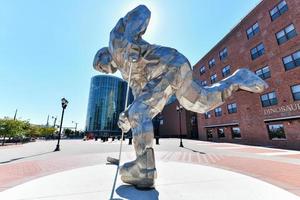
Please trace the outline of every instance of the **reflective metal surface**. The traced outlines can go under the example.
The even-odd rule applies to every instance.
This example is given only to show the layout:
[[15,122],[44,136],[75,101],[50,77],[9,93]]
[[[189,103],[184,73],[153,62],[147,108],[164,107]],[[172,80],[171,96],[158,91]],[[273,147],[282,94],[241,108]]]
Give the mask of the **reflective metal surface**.
[[268,87],[266,83],[252,72],[245,68],[240,69],[227,78],[210,86],[203,87],[198,81],[193,79],[191,67],[189,62],[186,57],[173,48],[166,47],[150,44],[141,38],[145,32],[149,22],[151,13],[146,6],[140,5],[128,13],[125,17],[121,18],[111,32],[110,37],[109,47],[105,47],[99,50],[96,55],[94,61],[94,68],[100,72],[113,73],[118,69],[126,81],[128,78],[130,65],[132,63],[131,86],[135,99],[128,109],[120,115],[118,125],[125,132],[132,130],[134,146],[137,156],[136,160],[123,165],[120,171],[121,179],[125,182],[143,188],[152,187],[156,176],[155,162],[153,150],[153,131],[152,118],[162,111],[169,98],[175,94],[179,102],[185,109],[200,113],[204,113],[221,105],[235,91],[239,89],[257,93],[261,92]]

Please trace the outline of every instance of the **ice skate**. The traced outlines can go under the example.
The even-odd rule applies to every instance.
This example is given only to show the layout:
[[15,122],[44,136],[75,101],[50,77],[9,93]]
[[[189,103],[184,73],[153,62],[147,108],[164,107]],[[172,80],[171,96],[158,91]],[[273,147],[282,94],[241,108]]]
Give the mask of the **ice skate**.
[[153,148],[147,148],[145,152],[141,155],[137,157],[137,159],[131,162],[125,163],[120,169],[120,173],[122,181],[126,183],[131,184],[135,186],[140,189],[152,188],[154,185],[154,179],[157,177],[155,165],[155,161]]

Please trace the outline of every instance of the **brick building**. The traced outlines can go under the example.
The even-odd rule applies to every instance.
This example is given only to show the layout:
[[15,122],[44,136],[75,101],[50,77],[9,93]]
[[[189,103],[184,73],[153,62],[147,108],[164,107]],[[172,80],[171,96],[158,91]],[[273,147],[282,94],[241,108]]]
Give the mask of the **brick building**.
[[174,101],[174,102],[167,105],[165,107],[162,113],[161,118],[161,122],[159,128],[159,133],[160,137],[180,137],[180,124],[181,122],[182,135],[184,138],[197,139],[199,138],[198,133],[197,114],[192,112],[187,111],[183,109],[181,112],[181,116],[180,117],[176,107],[180,106],[179,105],[178,101]]
[[[236,93],[221,106],[205,114],[196,114],[189,112],[185,112],[184,116],[192,116],[193,120],[197,115],[197,135],[200,140],[224,141],[229,142],[275,146],[285,148],[300,149],[300,35],[300,0],[263,0],[236,26],[202,58],[194,67],[194,77],[199,80],[204,85],[210,85],[228,76],[241,67],[247,67],[261,77],[269,84],[269,88],[262,94],[256,94],[240,91]],[[164,118],[174,122],[177,118],[176,109],[172,108],[172,105],[168,105],[163,112]],[[183,124],[187,127],[184,132],[185,136],[189,138],[193,135],[188,127],[191,127],[192,122],[191,117],[185,117]],[[165,128],[170,126],[166,120],[161,132],[164,137],[169,131]]]

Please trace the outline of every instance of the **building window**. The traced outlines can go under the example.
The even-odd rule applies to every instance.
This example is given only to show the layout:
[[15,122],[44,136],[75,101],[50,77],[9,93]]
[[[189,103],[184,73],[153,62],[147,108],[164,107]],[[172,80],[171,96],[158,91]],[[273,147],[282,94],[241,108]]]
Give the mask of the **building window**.
[[227,65],[229,66],[224,67],[222,70],[222,76],[225,77],[229,75],[230,75],[231,70],[231,66]]
[[276,93],[274,92],[270,92],[272,93],[268,93],[263,95],[261,95],[260,99],[261,97],[261,102],[263,107],[267,107],[269,106],[276,105],[278,103],[277,100]]
[[295,85],[291,87],[292,95],[293,93],[293,98],[295,101],[300,100],[300,84],[296,85]]
[[297,35],[295,28],[293,24],[290,24],[290,25],[286,27],[282,30],[278,32],[275,34],[277,39],[277,41],[279,45],[282,44],[290,39],[291,39]]
[[213,68],[211,67],[215,66],[216,63],[214,58],[210,60],[209,63],[209,68]]
[[201,81],[201,85],[203,86],[207,86],[207,81]]
[[241,138],[240,128],[238,127],[232,127],[231,130],[232,134],[232,138],[234,139]]
[[224,48],[223,50],[219,52],[220,61],[221,59],[222,61],[226,59],[228,56],[227,48]]
[[256,75],[258,75],[260,78],[265,79],[270,78],[271,76],[271,75],[270,71],[269,66],[265,66],[267,67],[264,67],[255,71]]
[[294,68],[300,66],[300,51],[298,51],[294,53],[285,57],[282,59],[283,61],[284,66],[286,70],[289,70]]
[[288,8],[287,4],[285,0],[282,1],[273,8],[273,9],[269,11],[271,18],[272,22],[273,21],[283,14],[288,10]]
[[274,139],[284,139],[286,138],[284,130],[283,124],[274,124],[270,125],[267,125],[269,136],[269,137],[271,140]]
[[202,66],[201,68],[200,66],[200,75],[204,74],[206,70],[205,67],[206,66]]
[[215,117],[219,117],[222,116],[222,108],[220,107],[216,108],[215,109]]
[[256,35],[259,31],[260,31],[259,26],[257,21],[256,23],[249,28],[248,28],[246,32],[247,34],[247,38],[250,39]]
[[252,60],[254,60],[264,54],[265,51],[263,43],[261,43],[255,47],[251,49],[251,56]]
[[207,119],[211,118],[211,113],[209,112],[207,112],[203,115],[205,115],[205,119]]
[[224,128],[218,128],[217,130],[218,138],[225,138],[225,135]]
[[233,104],[228,104],[227,106],[228,112],[229,114],[234,113],[238,112],[237,111],[237,107],[236,103],[231,103]]
[[211,84],[215,83],[217,80],[217,76],[218,75],[214,74],[210,77],[211,83]]
[[206,130],[207,138],[208,139],[212,139],[213,137],[213,129],[208,129]]

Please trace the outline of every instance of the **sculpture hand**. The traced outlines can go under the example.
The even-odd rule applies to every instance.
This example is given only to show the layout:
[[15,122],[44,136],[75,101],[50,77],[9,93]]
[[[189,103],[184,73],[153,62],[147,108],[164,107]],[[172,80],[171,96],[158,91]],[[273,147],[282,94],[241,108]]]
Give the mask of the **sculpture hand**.
[[124,57],[125,55],[124,59],[130,62],[137,62],[140,58],[140,53],[141,49],[139,48],[142,48],[138,45],[134,43],[134,41],[128,39],[127,42],[127,48],[126,46]]
[[128,55],[128,59],[130,63],[131,61],[133,63],[138,61],[139,57],[139,55],[135,53],[131,53]]
[[129,123],[128,117],[126,112],[122,112],[119,116],[119,118],[118,125],[121,130],[125,133],[127,133],[131,128],[130,121]]

